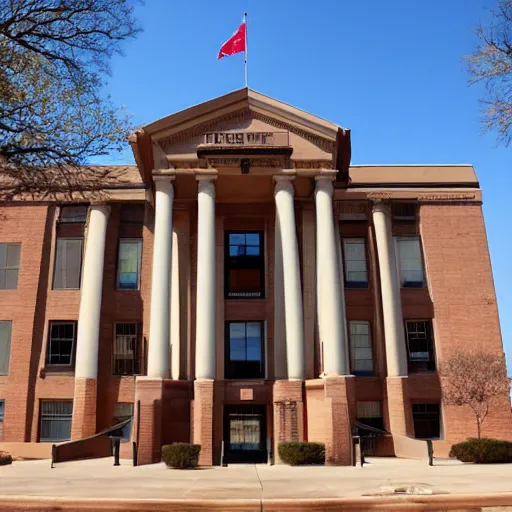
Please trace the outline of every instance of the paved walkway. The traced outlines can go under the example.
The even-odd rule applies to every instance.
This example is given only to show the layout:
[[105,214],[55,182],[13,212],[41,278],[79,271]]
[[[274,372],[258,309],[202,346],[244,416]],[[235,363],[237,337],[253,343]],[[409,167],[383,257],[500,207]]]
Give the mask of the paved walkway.
[[226,468],[218,467],[184,471],[167,469],[163,463],[133,468],[130,461],[122,461],[121,467],[112,467],[113,458],[59,463],[51,470],[49,461],[23,461],[0,467],[0,510],[2,501],[16,497],[34,497],[106,499],[227,500],[319,499],[324,498],[358,498],[376,493],[385,488],[413,485],[432,490],[432,494],[468,494],[476,496],[510,493],[510,503],[505,503],[512,506],[512,465],[466,465],[452,461],[437,461],[435,467],[429,467],[426,462],[389,458],[370,459],[370,463],[364,467],[299,467],[255,465],[232,465]]

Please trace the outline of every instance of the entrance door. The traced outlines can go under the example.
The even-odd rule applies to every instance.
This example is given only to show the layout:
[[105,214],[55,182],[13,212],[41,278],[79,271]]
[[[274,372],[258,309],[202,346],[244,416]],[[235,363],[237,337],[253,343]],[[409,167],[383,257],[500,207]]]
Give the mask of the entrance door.
[[224,407],[224,443],[225,459],[227,463],[263,463],[267,461],[266,437],[266,407],[263,405],[231,405]]

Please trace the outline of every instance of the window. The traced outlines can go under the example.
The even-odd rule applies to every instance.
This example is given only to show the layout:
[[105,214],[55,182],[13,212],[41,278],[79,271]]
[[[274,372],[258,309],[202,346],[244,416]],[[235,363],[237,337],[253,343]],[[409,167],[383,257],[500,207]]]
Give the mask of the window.
[[85,205],[73,205],[69,206],[60,206],[60,213],[59,222],[64,223],[85,223],[87,218],[87,213],[88,207]]
[[351,362],[351,370],[354,375],[373,375],[373,357],[372,350],[370,326],[369,322],[363,321],[350,321],[350,340]]
[[142,240],[138,239],[121,239],[119,243],[118,269],[117,288],[123,290],[135,290],[139,288],[140,272],[142,249]]
[[383,430],[384,430],[381,401],[357,401],[357,421],[365,425]]
[[71,366],[73,363],[73,355],[75,342],[76,328],[76,322],[61,322],[53,321],[50,322],[49,335],[49,340],[47,354],[46,364],[53,366]]
[[226,378],[231,379],[241,379],[264,378],[264,364],[263,351],[262,328],[262,322],[227,322],[226,372]]
[[115,325],[115,335],[113,357],[113,374],[118,375],[132,375],[140,373],[140,338],[141,327],[136,323],[119,323]]
[[264,267],[263,232],[226,232],[225,281],[226,298],[264,298]]
[[430,403],[432,404],[413,404],[412,407],[415,438],[420,439],[436,439],[440,438],[440,404]]
[[133,404],[129,403],[117,403],[115,408],[114,417],[114,425],[118,424],[128,419],[132,420],[128,424],[123,427],[122,434],[122,441],[129,441],[131,437],[131,432],[133,417]]
[[82,262],[83,238],[57,238],[53,289],[79,289],[80,287]]
[[143,224],[144,220],[145,208],[143,204],[131,204],[122,204],[121,207],[120,217],[121,223],[134,224]]
[[8,375],[9,371],[10,355],[11,342],[12,322],[10,321],[0,321],[0,375]]
[[5,402],[4,400],[0,400],[0,423],[2,423],[4,422],[5,406]]
[[431,371],[435,370],[435,361],[433,347],[432,330],[431,321],[406,321],[406,331],[409,359],[409,372],[426,371]]
[[345,278],[345,283],[348,288],[368,288],[368,276],[366,262],[366,257],[365,242],[364,238],[344,238],[343,241]]
[[20,257],[20,252],[21,244],[0,244],[0,289],[10,290],[17,289]]
[[402,287],[424,287],[424,277],[420,241],[419,237],[396,237],[397,249],[397,254],[400,282]]
[[392,214],[394,220],[403,221],[416,221],[416,205],[413,203],[396,203],[392,205]]
[[70,440],[71,436],[71,429],[73,402],[58,401],[54,402],[48,401],[41,401],[41,419],[40,442],[57,442]]

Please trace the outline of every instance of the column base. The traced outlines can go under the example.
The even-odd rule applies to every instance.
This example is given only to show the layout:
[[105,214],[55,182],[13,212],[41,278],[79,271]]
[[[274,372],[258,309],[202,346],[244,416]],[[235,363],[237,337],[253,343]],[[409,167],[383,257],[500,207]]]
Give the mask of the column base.
[[85,438],[94,435],[96,431],[97,389],[97,380],[90,378],[75,378],[71,437],[72,440]]
[[408,377],[387,377],[386,381],[387,397],[387,405],[389,417],[389,432],[392,434],[414,437],[414,433],[412,415],[412,410],[409,395],[409,386]]
[[192,402],[192,407],[193,411],[192,416],[192,438],[194,444],[200,444],[201,448],[199,460],[199,465],[205,466],[209,466],[213,465],[213,430],[214,408],[214,380],[196,380],[194,383],[194,398]]
[[138,425],[138,430],[135,434],[135,438],[137,442],[138,465],[142,465],[154,463],[161,461],[161,450],[162,408],[163,386],[163,379],[144,377],[137,377],[135,394],[136,412],[135,425]]
[[278,447],[280,442],[295,442],[305,440],[304,417],[304,381],[279,380],[274,382],[273,389],[274,442],[274,460],[277,464],[281,463],[278,452]]
[[355,384],[355,376],[337,376],[335,377],[327,377],[324,381],[324,424],[326,455],[326,464],[331,465],[340,465],[347,466],[353,464],[352,433],[351,417],[354,417],[356,413]]

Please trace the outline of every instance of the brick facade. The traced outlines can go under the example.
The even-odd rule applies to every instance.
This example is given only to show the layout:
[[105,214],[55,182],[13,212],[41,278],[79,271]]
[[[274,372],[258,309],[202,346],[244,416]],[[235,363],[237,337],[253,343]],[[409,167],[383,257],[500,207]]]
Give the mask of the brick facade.
[[[130,138],[138,166],[112,166],[107,173],[111,180],[103,198],[110,206],[106,235],[96,379],[75,379],[75,338],[71,365],[48,364],[50,322],[79,322],[81,289],[53,289],[58,237],[87,238],[88,223],[60,223],[61,206],[69,202],[68,196],[0,202],[0,243],[21,243],[18,285],[15,290],[0,290],[0,320],[12,321],[8,375],[0,375],[0,400],[5,400],[5,417],[0,429],[4,441],[39,442],[50,419],[41,417],[44,401],[59,402],[64,412],[73,401],[72,423],[66,411],[62,418],[71,438],[85,437],[113,425],[118,410],[131,404],[134,416],[132,432],[140,463],[158,462],[162,444],[192,441],[202,444],[200,464],[219,464],[228,444],[259,444],[258,456],[266,461],[268,449],[276,456],[279,441],[304,440],[325,442],[329,464],[349,464],[352,460],[351,436],[360,411],[367,411],[385,429],[396,434],[415,436],[413,406],[440,406],[440,438],[453,443],[476,433],[472,413],[462,408],[443,407],[437,367],[454,349],[484,349],[500,355],[503,351],[496,300],[477,178],[471,166],[350,166],[350,140],[347,130],[249,90],[241,90],[149,125]],[[318,248],[315,177],[334,179],[327,187],[340,239],[363,239],[367,281],[344,286],[344,299],[347,339],[354,321],[369,328],[371,367],[354,369],[358,346],[330,338],[355,375],[325,374],[324,345],[319,333],[317,274],[324,258],[329,258],[331,274],[335,248],[327,256]],[[176,257],[171,273],[179,282],[170,287],[174,301],[167,316],[173,319],[169,342],[169,378],[147,378],[148,352],[151,346],[151,290],[155,224],[154,174],[172,181],[172,231]],[[274,294],[280,273],[275,244],[276,209],[274,176],[287,177],[289,199],[293,189],[295,234],[287,237],[287,249],[299,254],[302,312],[293,318],[302,318],[302,331],[289,345],[305,354],[304,372],[297,381],[287,380],[288,343]],[[215,177],[215,248],[209,262],[215,261],[215,297],[207,305],[215,309],[215,355],[209,362],[208,380],[195,380],[196,346],[196,293],[198,249],[198,173]],[[260,297],[226,297],[227,231],[262,233],[263,291]],[[393,294],[382,285],[397,268],[382,257],[383,230],[374,222],[375,204],[379,204],[379,219],[387,219],[385,240],[395,244],[391,237],[418,236],[424,279],[411,287],[392,286]],[[229,379],[231,356],[227,322],[258,322],[261,330],[261,363],[257,379]],[[385,339],[384,319],[392,294],[394,312],[401,308],[401,321],[432,324],[433,348],[429,367],[416,368],[401,340],[401,328],[395,339]],[[269,144],[248,155],[249,172],[232,148],[212,148],[220,154],[210,155],[202,142],[206,129],[258,132],[287,142],[286,148]],[[123,288],[118,281],[120,239],[142,241],[140,273],[136,285]],[[489,412],[482,434],[512,440],[512,415],[507,397]],[[408,354],[408,368],[388,375],[386,351],[391,358],[397,346]],[[390,206],[412,205],[413,218],[383,217]],[[117,350],[120,361],[136,352],[137,369],[117,368],[113,358]],[[131,337],[116,333],[118,324],[136,325],[137,350]],[[143,217],[128,217],[125,209],[142,207]],[[326,293],[338,298],[341,282]],[[390,454],[389,439],[376,451]],[[80,200],[88,204],[97,199],[86,192]],[[343,275],[347,257],[341,256],[338,267]],[[46,436],[66,436],[66,431],[50,432]],[[160,337],[160,348],[167,349],[166,336]],[[394,251],[385,249],[387,260]]]

